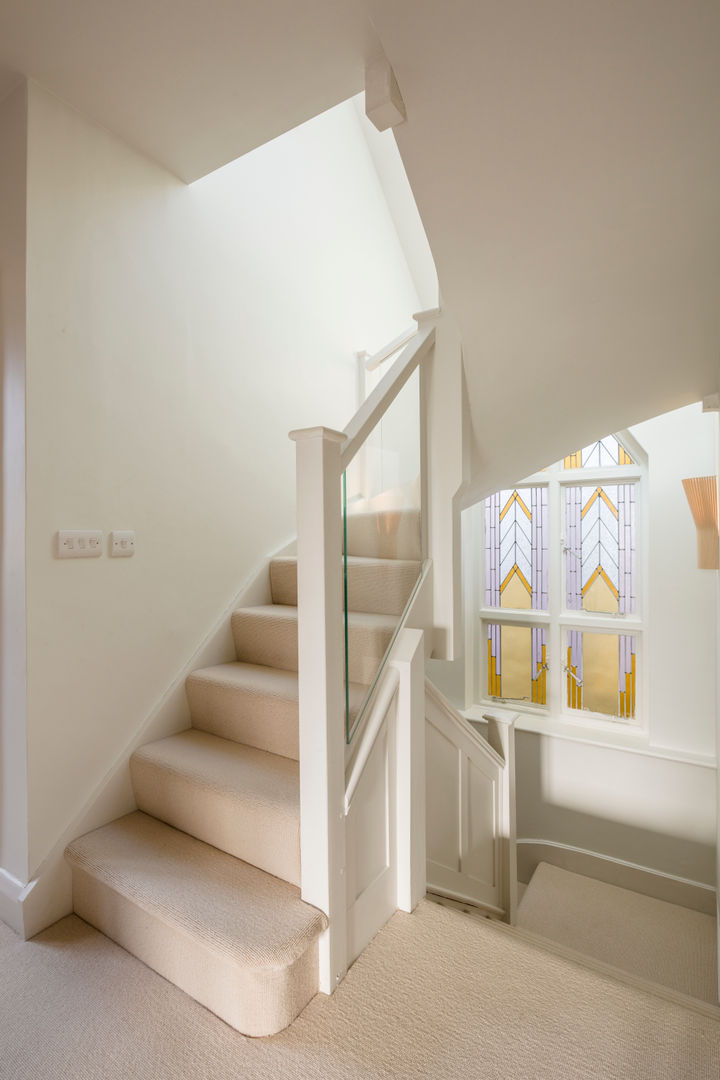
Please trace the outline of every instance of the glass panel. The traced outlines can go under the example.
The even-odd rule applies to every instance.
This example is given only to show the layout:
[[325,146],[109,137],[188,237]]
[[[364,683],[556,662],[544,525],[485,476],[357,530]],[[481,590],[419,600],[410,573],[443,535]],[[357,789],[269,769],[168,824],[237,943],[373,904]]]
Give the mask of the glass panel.
[[635,484],[621,484],[592,487],[569,486],[565,489],[566,573],[566,603],[568,609],[619,614],[633,614],[636,607],[635,539]]
[[632,635],[602,634],[595,632],[569,631],[567,637],[567,706],[573,710],[585,710],[624,719],[632,719],[635,715],[636,691],[636,637]]
[[564,469],[587,468],[602,468],[610,466],[627,465],[636,464],[616,436],[610,435],[588,446],[564,457]]
[[419,392],[419,371],[415,371],[357,453],[343,476],[343,542],[345,651],[346,737],[349,742],[365,710],[421,572],[421,457]]
[[547,610],[548,603],[547,488],[540,486],[522,489],[499,491],[485,501],[485,603],[486,607]]
[[488,697],[510,700],[523,700],[542,705],[547,704],[547,649],[545,628],[503,624],[488,624]]

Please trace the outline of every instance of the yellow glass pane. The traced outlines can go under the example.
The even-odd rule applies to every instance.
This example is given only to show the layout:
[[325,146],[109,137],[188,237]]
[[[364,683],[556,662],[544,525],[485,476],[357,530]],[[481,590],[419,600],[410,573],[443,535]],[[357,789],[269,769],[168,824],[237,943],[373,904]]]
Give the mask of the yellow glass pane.
[[501,630],[502,671],[501,682],[503,698],[530,700],[532,695],[531,673],[532,659],[532,640],[530,627],[503,626]]
[[602,573],[598,573],[594,580],[588,584],[583,594],[582,605],[584,610],[599,613],[617,613],[619,608],[618,597]]
[[583,687],[582,704],[584,709],[608,715],[618,715],[618,668],[619,642],[618,635],[593,633],[583,633]]
[[520,573],[517,569],[511,574],[501,591],[500,604],[501,608],[519,609],[523,610],[532,608],[532,597]]

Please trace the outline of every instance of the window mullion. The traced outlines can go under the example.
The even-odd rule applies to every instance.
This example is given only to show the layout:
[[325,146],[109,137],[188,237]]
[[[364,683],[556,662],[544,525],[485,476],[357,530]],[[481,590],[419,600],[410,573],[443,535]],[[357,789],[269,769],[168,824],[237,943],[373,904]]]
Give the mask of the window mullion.
[[563,680],[564,668],[562,652],[561,630],[558,620],[564,605],[563,563],[562,508],[561,504],[562,488],[557,479],[552,479],[548,485],[548,556],[550,561],[549,569],[548,612],[550,619],[550,625],[548,629],[549,679],[550,687],[549,706],[556,714],[563,710]]

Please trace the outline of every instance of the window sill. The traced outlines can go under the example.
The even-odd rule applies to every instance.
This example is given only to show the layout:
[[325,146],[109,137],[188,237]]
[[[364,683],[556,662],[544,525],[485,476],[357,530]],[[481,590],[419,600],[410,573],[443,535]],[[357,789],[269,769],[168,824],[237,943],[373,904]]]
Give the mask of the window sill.
[[643,728],[626,725],[614,725],[612,721],[598,721],[594,723],[568,722],[557,717],[526,711],[510,705],[489,702],[474,705],[462,712],[466,719],[477,722],[483,720],[483,714],[496,713],[505,717],[516,716],[515,729],[540,735],[609,749],[613,749],[715,769],[717,760],[711,756],[701,755],[675,749],[651,746],[648,732]]

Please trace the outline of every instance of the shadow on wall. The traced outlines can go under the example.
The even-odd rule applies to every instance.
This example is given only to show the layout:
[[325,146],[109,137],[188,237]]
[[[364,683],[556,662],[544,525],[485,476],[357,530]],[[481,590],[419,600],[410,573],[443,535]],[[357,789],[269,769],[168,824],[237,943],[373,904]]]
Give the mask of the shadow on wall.
[[[535,733],[519,731],[517,735],[517,833],[519,840],[535,840],[584,851],[712,887],[715,883],[715,868],[713,771],[685,762],[542,736]],[[524,844],[519,845],[518,858],[525,875],[535,870],[529,850],[522,856]]]

